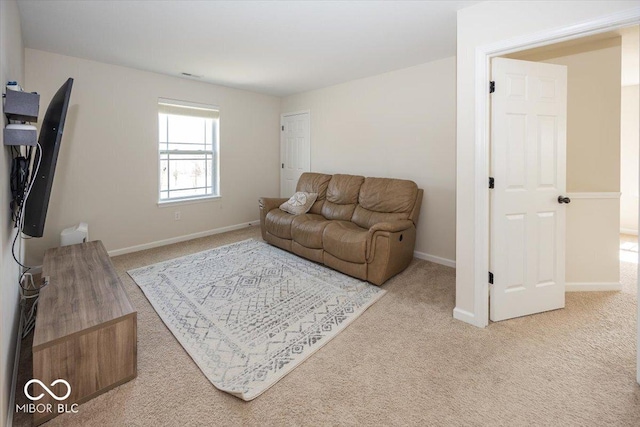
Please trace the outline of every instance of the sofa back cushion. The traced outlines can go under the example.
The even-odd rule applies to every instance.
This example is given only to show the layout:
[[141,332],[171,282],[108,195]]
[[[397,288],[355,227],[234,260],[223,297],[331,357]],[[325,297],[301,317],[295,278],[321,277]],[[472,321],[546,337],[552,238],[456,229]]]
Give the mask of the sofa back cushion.
[[321,214],[322,208],[324,204],[327,192],[327,188],[332,176],[325,174],[305,172],[301,175],[297,183],[296,192],[317,193],[318,195],[316,201],[312,206],[308,213],[317,214]]
[[365,178],[360,176],[336,174],[332,176],[329,182],[326,195],[326,200],[322,208],[321,214],[326,218],[332,220],[343,220],[348,221],[351,219],[357,204],[360,190]]
[[359,226],[367,229],[377,223],[391,221],[409,219],[415,205],[418,193],[418,188],[415,182],[407,180],[382,178],[366,178],[360,189],[358,200],[358,204],[350,220]]

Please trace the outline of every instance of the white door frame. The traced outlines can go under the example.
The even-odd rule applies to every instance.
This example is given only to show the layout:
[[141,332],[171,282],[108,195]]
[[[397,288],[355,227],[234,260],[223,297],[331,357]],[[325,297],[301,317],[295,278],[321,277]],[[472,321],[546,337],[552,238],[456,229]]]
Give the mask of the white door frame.
[[[311,131],[311,110],[301,110],[292,112],[282,113],[280,123],[281,129],[284,124],[284,119],[285,117],[303,114],[308,114],[309,124],[307,132],[307,137],[309,144],[309,170],[313,171],[311,159],[311,137],[310,139]],[[284,161],[284,141],[282,132],[280,132],[280,162],[278,166],[280,173],[279,182],[282,183],[282,170],[281,166]]]
[[[489,196],[488,185],[490,162],[489,152],[490,142],[490,98],[488,90],[491,58],[519,51],[605,32],[628,26],[640,24],[640,9],[634,8],[570,26],[547,30],[532,34],[477,47],[475,54],[475,178],[474,201],[475,225],[475,245],[474,252],[475,258],[474,296],[475,326],[486,327],[489,321],[489,293],[487,276],[489,267]],[[637,379],[640,384],[640,320],[638,324],[638,368]],[[640,303],[638,316],[640,318]],[[640,292],[640,281],[638,287]]]

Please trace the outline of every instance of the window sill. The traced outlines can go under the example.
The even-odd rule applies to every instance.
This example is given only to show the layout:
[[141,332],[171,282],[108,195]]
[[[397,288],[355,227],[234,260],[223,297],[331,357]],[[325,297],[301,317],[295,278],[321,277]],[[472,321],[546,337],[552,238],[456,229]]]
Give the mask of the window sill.
[[159,208],[176,206],[193,204],[209,202],[215,201],[222,198],[219,194],[215,196],[206,196],[202,197],[185,199],[160,201],[157,204]]

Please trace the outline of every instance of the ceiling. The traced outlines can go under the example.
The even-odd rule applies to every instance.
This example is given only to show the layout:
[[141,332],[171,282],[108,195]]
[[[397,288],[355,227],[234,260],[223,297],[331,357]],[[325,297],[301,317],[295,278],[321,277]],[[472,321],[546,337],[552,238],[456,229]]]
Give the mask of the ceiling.
[[199,80],[241,89],[281,96],[303,92],[456,55],[456,11],[478,1],[190,1],[184,0],[162,1],[96,1],[18,0],[25,47],[176,76],[184,72],[199,76]]

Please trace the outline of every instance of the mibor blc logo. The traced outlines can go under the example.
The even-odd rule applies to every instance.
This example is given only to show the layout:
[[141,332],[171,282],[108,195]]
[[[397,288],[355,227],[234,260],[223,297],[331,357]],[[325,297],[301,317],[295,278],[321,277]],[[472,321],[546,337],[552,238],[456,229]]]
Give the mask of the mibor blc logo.
[[58,396],[54,393],[41,381],[37,379],[32,379],[25,384],[24,390],[25,396],[34,401],[40,400],[44,396],[44,392],[37,396],[33,396],[29,393],[28,388],[31,384],[38,384],[53,398],[59,401],[62,401],[69,397],[71,393],[71,387],[69,383],[65,380],[61,379],[54,380],[51,384],[51,388],[57,384],[61,383],[65,385],[67,389],[67,393],[62,396]]
[[[58,379],[54,381],[48,386],[38,379],[32,379],[24,385],[24,393],[26,397],[34,402],[22,405],[16,405],[16,412],[37,413],[78,413],[78,404],[73,404],[69,405],[60,403],[56,404],[48,403],[35,403],[45,397],[45,392],[54,399],[60,402],[67,399],[71,393],[71,385],[65,379]],[[33,384],[37,384],[45,391],[35,396],[29,392],[29,387]],[[60,396],[50,389],[59,384],[66,386],[66,393]],[[33,388],[35,394],[35,386]]]

